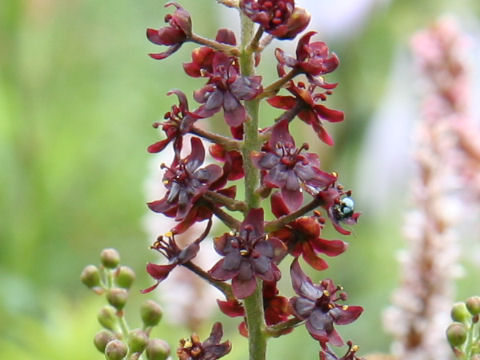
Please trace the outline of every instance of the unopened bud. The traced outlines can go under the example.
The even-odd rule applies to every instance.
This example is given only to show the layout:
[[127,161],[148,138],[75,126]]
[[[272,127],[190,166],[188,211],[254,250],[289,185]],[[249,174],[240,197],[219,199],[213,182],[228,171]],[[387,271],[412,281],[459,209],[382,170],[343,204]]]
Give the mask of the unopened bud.
[[117,250],[112,248],[103,249],[100,255],[101,263],[107,268],[113,269],[117,267],[120,261],[120,256]]
[[141,306],[140,312],[142,320],[145,326],[148,327],[156,326],[160,321],[162,317],[163,313],[162,309],[159,304],[152,300],[146,300]]
[[281,39],[292,39],[307,27],[310,21],[311,15],[303,8],[296,7],[287,22],[286,27],[287,31],[285,31],[282,35],[277,38]]
[[129,267],[125,266],[120,266],[117,270],[115,274],[115,281],[116,285],[122,288],[129,289],[134,281],[135,279],[135,274],[133,270]]
[[168,357],[170,353],[170,347],[167,342],[161,339],[151,339],[148,343],[147,347],[146,348],[146,356],[148,360],[166,360]]
[[116,328],[117,322],[116,311],[114,307],[106,305],[100,311],[97,316],[97,318],[100,324],[105,328],[110,330],[114,330]]
[[115,339],[115,337],[113,333],[109,331],[106,330],[102,330],[96,334],[94,338],[94,344],[97,349],[102,353],[106,352],[105,351],[106,345],[111,341]]
[[101,287],[100,275],[99,270],[96,266],[92,265],[87,265],[83,270],[80,277],[83,284],[90,288],[90,289],[95,288]]
[[471,314],[475,316],[476,315],[480,314],[480,297],[478,296],[471,296],[473,297],[469,297],[466,302],[466,307]]
[[453,306],[451,310],[451,316],[452,320],[459,322],[466,322],[471,316],[469,312],[465,303],[461,302],[456,302]]
[[466,341],[467,335],[467,330],[466,326],[462,323],[454,322],[456,323],[453,323],[448,327],[446,332],[447,338],[452,347],[456,347],[461,345]]
[[128,345],[131,353],[139,352],[143,352],[143,351],[146,347],[148,343],[149,339],[146,333],[140,329],[134,329],[129,333],[128,338]]
[[127,354],[127,350],[128,352],[127,346],[121,341],[116,339],[111,341],[107,344],[107,345],[105,349],[105,358],[108,360],[122,360]]
[[106,296],[109,303],[111,305],[116,309],[118,310],[122,310],[126,303],[128,298],[128,292],[126,289],[120,288],[111,288],[113,289],[109,289]]

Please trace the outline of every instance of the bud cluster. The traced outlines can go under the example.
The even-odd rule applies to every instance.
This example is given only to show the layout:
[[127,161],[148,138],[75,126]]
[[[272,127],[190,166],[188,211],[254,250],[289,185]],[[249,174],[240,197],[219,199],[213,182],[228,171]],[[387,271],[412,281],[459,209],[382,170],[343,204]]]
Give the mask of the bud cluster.
[[103,329],[96,334],[93,341],[95,346],[100,352],[105,354],[106,360],[138,360],[144,352],[148,360],[166,360],[170,353],[170,346],[162,339],[150,338],[150,334],[153,328],[159,324],[162,317],[162,309],[155,301],[147,300],[140,307],[140,317],[142,321],[142,328],[130,330],[125,318],[125,307],[128,299],[129,291],[135,279],[135,273],[131,268],[120,264],[120,256],[117,250],[111,248],[102,250],[100,256],[101,266],[87,265],[82,272],[81,279],[85,285],[99,295],[104,295],[108,305],[103,306],[98,313],[97,319]]
[[448,327],[446,331],[447,339],[457,359],[468,360],[476,360],[480,359],[480,327],[479,323],[480,309],[480,296],[473,296],[468,298],[465,302],[459,302],[454,304],[451,311],[451,317],[453,321]]

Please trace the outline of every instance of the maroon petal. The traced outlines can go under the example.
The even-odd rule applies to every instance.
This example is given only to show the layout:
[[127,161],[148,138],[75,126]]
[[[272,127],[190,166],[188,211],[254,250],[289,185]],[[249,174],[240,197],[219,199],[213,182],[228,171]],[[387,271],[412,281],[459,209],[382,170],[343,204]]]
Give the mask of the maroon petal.
[[147,151],[150,153],[156,153],[160,152],[168,145],[171,140],[171,138],[167,138],[167,139],[162,140],[155,143],[151,145],[147,148]]
[[217,303],[221,311],[228,316],[233,317],[243,316],[245,315],[245,311],[243,307],[236,299],[226,301],[218,300],[217,298]]
[[322,141],[326,144],[330,146],[332,146],[334,145],[334,141],[333,139],[323,127],[324,126],[320,126],[317,132],[317,134]]
[[171,212],[169,211],[176,208],[176,206],[175,205],[170,203],[165,198],[163,199],[147,203],[147,206],[153,211],[158,213],[162,213]]
[[227,109],[226,104],[224,104],[224,110],[225,120],[230,127],[237,127],[243,124],[247,118],[247,114],[245,109],[243,105],[241,105],[235,98],[236,104],[233,108]]
[[363,312],[363,308],[359,306],[345,306],[343,307],[337,307],[333,309],[329,312],[333,318],[335,323],[339,325],[345,325],[350,323],[356,320]]
[[290,209],[289,209],[280,193],[281,192],[276,192],[270,197],[271,207],[272,213],[278,218],[282,216],[286,215],[290,213]]
[[294,315],[300,319],[303,320],[305,319],[311,314],[315,307],[315,302],[305,298],[301,297],[294,297],[290,299],[290,303],[294,312]]
[[303,61],[309,56],[309,52],[305,50],[309,46],[310,38],[317,33],[314,31],[310,31],[303,35],[299,40],[297,46],[296,52],[296,56],[299,61]]
[[176,44],[178,45],[170,46],[166,52],[158,53],[152,54],[154,53],[149,54],[150,57],[157,60],[161,60],[166,58],[178,50],[181,46],[181,44]]
[[307,263],[315,269],[320,271],[328,268],[328,265],[326,261],[315,254],[310,244],[311,243],[304,243],[303,246],[303,257]]
[[344,112],[328,108],[323,105],[317,104],[314,108],[316,112],[321,118],[326,120],[330,122],[340,122],[344,120]]
[[146,268],[147,272],[155,279],[159,281],[159,282],[165,279],[169,274],[172,269],[177,266],[177,263],[170,264],[166,265],[159,265],[151,263],[149,263]]
[[295,143],[293,138],[290,134],[288,128],[288,124],[289,126],[288,120],[283,120],[275,124],[272,131],[272,135],[269,141],[270,146],[273,148],[275,147],[277,143],[282,144],[288,147],[295,147]]
[[241,227],[241,231],[245,231],[248,226],[251,230],[253,228],[254,233],[258,236],[262,235],[263,234],[264,226],[264,213],[263,208],[255,208],[250,210],[242,223]]
[[233,293],[236,298],[243,299],[251,295],[252,295],[256,288],[256,278],[253,276],[249,278],[245,279],[240,279],[238,275],[232,279],[232,289]]
[[335,256],[339,255],[344,252],[348,248],[348,244],[343,241],[339,240],[327,240],[319,238],[315,238],[317,239],[313,239],[311,243],[315,250],[323,253],[329,256]]
[[188,170],[192,172],[198,168],[204,161],[205,157],[205,150],[201,140],[200,139],[196,137],[192,137],[191,140],[191,154],[187,157],[186,162],[186,166]]
[[228,29],[221,28],[223,29],[219,29],[216,36],[216,40],[219,42],[235,46],[236,44],[236,40],[234,32]]
[[296,210],[302,205],[303,201],[303,195],[300,189],[294,191],[284,188],[281,189],[281,194],[285,204],[286,204],[289,209],[289,213]]
[[203,346],[207,346],[215,344],[217,344],[220,342],[223,335],[223,330],[222,325],[220,322],[216,322],[212,327],[212,328],[211,332],[208,338],[204,341]]
[[325,313],[317,309],[312,312],[308,319],[306,323],[306,327],[309,332],[311,336],[323,343],[328,342],[335,346],[343,346],[343,341],[335,330],[333,325],[333,321],[329,313]]
[[149,293],[150,292],[154,290],[160,283],[158,281],[157,283],[150,287],[146,289],[142,289],[141,292],[143,294]]
[[276,108],[285,109],[283,110],[288,110],[294,107],[297,103],[297,99],[293,97],[289,96],[275,96],[268,99],[267,100],[268,103],[272,106]]
[[214,265],[208,272],[214,279],[224,281],[231,279],[238,274],[239,270],[238,268],[236,269],[230,269],[228,270],[224,268],[225,259],[222,259]]
[[311,280],[302,270],[298,262],[298,257],[293,262],[291,266],[290,271],[291,276],[292,286],[294,290],[297,294],[310,300],[314,301],[322,296],[322,290],[321,290],[314,286]]

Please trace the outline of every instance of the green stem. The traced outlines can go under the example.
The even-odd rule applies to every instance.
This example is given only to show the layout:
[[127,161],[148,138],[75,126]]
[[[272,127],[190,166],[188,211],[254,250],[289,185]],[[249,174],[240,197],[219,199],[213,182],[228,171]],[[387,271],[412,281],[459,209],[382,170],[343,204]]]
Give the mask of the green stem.
[[207,131],[194,126],[192,126],[191,133],[195,134],[208,140],[214,143],[222,145],[227,151],[234,150],[239,150],[241,142],[240,141],[231,139],[218,134]]
[[231,286],[221,281],[213,279],[208,273],[204,271],[196,265],[190,261],[182,265],[215,287],[222,292],[227,300],[230,300],[235,298],[232,291]]
[[298,318],[293,318],[275,325],[267,328],[267,334],[272,337],[277,337],[281,335],[282,335],[285,330],[293,328],[303,323],[303,320],[302,320]]
[[[260,205],[260,197],[256,190],[259,186],[260,175],[258,169],[256,169],[251,160],[250,152],[260,150],[261,144],[258,137],[258,120],[259,100],[254,99],[245,102],[245,107],[249,116],[244,125],[244,142],[242,151],[245,173],[245,201],[247,205],[247,209],[258,208]],[[249,335],[248,339],[249,343],[249,360],[264,360],[266,356],[266,350],[267,336],[265,330],[262,287],[262,281],[257,278],[257,286],[255,292],[244,300],[244,304],[246,312],[246,319]],[[241,27],[242,31],[241,42],[240,68],[243,76],[249,76],[254,75],[254,57],[250,49],[246,48],[252,42],[254,23],[241,11]]]
[[296,211],[287,215],[281,217],[276,220],[272,221],[266,223],[264,228],[265,232],[269,233],[276,230],[280,229],[289,223],[304,215],[308,212],[315,209],[319,206],[324,205],[324,200],[319,197],[316,197],[309,203],[302,207]]
[[244,213],[246,212],[246,205],[244,202],[235,200],[231,198],[213,191],[206,191],[208,192],[204,195],[206,199],[212,202],[212,203],[224,205],[226,208],[232,211],[240,211]]
[[474,338],[474,336],[475,322],[472,321],[469,328],[467,335],[467,339],[465,347],[466,353],[465,360],[470,360],[473,354],[472,353],[472,345]]
[[[245,201],[249,209],[254,208],[258,208],[260,204],[260,197],[255,192],[259,182],[259,172],[252,163],[250,155],[252,151],[259,150],[258,131],[258,121],[259,101],[256,99],[245,101],[245,107],[249,116],[244,125],[244,142],[242,150],[244,162],[245,176]],[[247,51],[246,47],[250,40],[253,34],[253,24],[247,16],[241,13],[242,33],[242,53],[240,57],[240,67],[243,76],[249,76],[254,75],[254,60],[251,52]]]
[[246,320],[249,336],[248,334],[249,348],[249,360],[264,360],[266,356],[266,350],[267,340],[266,327],[264,321],[263,299],[262,288],[262,281],[257,278],[257,287],[254,293],[245,299],[244,304],[246,312]]
[[230,56],[239,56],[239,49],[234,46],[230,45],[206,38],[203,37],[196,34],[192,34],[189,40],[198,44],[203,45],[204,45],[213,49],[224,53]]
[[257,99],[261,99],[273,96],[274,95],[286,84],[296,76],[299,74],[298,70],[294,69],[288,73],[284,76],[280,78],[276,81],[265,88],[264,89],[264,90],[261,94],[257,96]]
[[230,215],[218,207],[214,205],[211,205],[211,209],[215,216],[219,219],[227,226],[231,229],[235,230],[239,230],[240,228],[240,222]]

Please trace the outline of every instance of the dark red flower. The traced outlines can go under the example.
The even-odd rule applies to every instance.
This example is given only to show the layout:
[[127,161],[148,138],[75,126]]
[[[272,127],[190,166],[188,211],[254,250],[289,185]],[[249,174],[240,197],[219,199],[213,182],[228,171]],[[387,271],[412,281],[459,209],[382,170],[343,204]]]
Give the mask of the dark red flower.
[[[213,49],[209,47],[200,47],[192,50],[192,62],[183,64],[183,68],[188,75],[194,77],[209,77],[213,75],[214,71],[213,65],[213,61],[214,57],[218,52]],[[226,44],[236,46],[236,41],[235,34],[231,30],[225,29],[219,29],[216,36],[216,41]],[[233,65],[238,71],[238,63],[233,61]]]
[[332,222],[333,225],[337,231],[344,235],[349,235],[351,232],[345,229],[341,226],[342,222],[348,225],[353,225],[357,223],[360,213],[354,211],[354,202],[351,196],[351,191],[344,192],[342,185],[332,184],[333,185],[315,194],[313,194],[322,200],[322,206],[327,212],[328,216]]
[[[287,298],[279,295],[279,290],[277,289],[276,282],[263,282],[263,299],[265,318],[266,324],[270,326],[286,321],[291,314],[291,310],[289,306],[289,303]],[[288,329],[285,333],[292,331],[292,329]]]
[[298,209],[303,201],[303,196],[302,187],[309,191],[308,188],[316,189],[319,191],[334,182],[336,178],[330,174],[319,170],[320,164],[317,154],[311,153],[304,153],[303,150],[308,148],[306,143],[300,148],[296,148],[293,137],[289,133],[287,119],[279,122],[273,127],[272,134],[268,143],[263,152],[256,152],[252,154],[252,160],[256,167],[262,170],[262,181],[263,185],[271,188],[280,188],[282,197],[288,208],[292,211]]
[[311,217],[302,217],[297,219],[278,231],[272,232],[271,235],[278,238],[283,241],[286,245],[290,254],[296,257],[302,255],[305,261],[317,270],[325,270],[328,266],[327,262],[316,254],[322,253],[328,256],[336,256],[344,252],[347,248],[348,244],[340,240],[328,240],[320,238],[321,229],[323,228],[323,224],[317,216]]
[[324,82],[322,76],[335,70],[338,66],[339,62],[338,57],[334,54],[329,52],[327,45],[323,42],[316,42],[310,43],[310,38],[317,32],[311,31],[302,36],[298,43],[296,51],[296,58],[286,55],[283,50],[276,48],[275,55],[279,63],[277,67],[280,76],[286,75],[283,66],[287,66],[294,69],[298,73],[302,73],[306,75],[309,80],[319,86],[327,89],[334,88],[337,84],[328,84]]
[[344,113],[341,111],[330,109],[323,105],[317,102],[326,100],[326,96],[332,92],[328,89],[326,92],[314,93],[318,85],[312,84],[307,87],[299,81],[297,87],[292,80],[288,87],[289,92],[294,96],[275,96],[267,100],[269,104],[274,107],[289,110],[295,109],[298,117],[307,124],[311,125],[314,130],[322,141],[329,145],[333,145],[333,140],[322,125],[322,120],[333,122],[339,122],[344,120]]
[[292,264],[290,271],[293,289],[298,296],[291,298],[290,301],[294,315],[302,320],[306,320],[305,326],[312,337],[324,344],[328,342],[335,346],[339,346],[343,345],[343,340],[334,328],[334,325],[343,325],[351,323],[359,317],[363,311],[363,308],[359,306],[350,306],[338,304],[338,301],[342,301],[346,300],[346,293],[340,292],[342,288],[335,285],[332,280],[328,279],[322,281],[317,285],[312,283],[311,279],[305,275],[300,267],[297,257]]
[[273,237],[267,237],[263,230],[264,224],[264,216],[263,209],[251,209],[242,223],[240,229],[239,233],[227,233],[215,239],[215,250],[224,257],[212,267],[209,272],[214,279],[225,281],[232,279],[232,290],[235,297],[242,299],[248,297],[255,291],[257,282],[257,277],[265,281],[277,281],[280,277],[281,273],[274,261],[284,256],[285,247],[281,241]]
[[173,217],[178,221],[184,220],[195,205],[196,201],[202,197],[209,189],[212,184],[222,176],[222,169],[217,165],[211,164],[199,169],[200,165],[204,162],[205,155],[205,151],[200,138],[192,137],[191,142],[192,153],[183,159],[175,159],[171,167],[165,173],[163,182],[168,190],[164,198],[159,200],[148,203],[149,208],[156,212],[165,214],[166,216]]
[[240,7],[245,14],[253,21],[260,24],[267,33],[269,33],[279,39],[293,39],[296,35],[302,31],[308,26],[310,19],[310,14],[305,10],[301,8],[295,7],[294,0],[244,0],[240,2]]
[[[187,74],[193,77],[205,77],[209,79],[206,85],[202,88],[194,92],[194,97],[197,102],[204,104],[195,112],[202,117],[210,117],[221,110],[223,107],[225,119],[228,125],[233,128],[240,127],[247,118],[247,113],[241,101],[254,99],[262,90],[261,81],[261,76],[251,76],[245,77],[241,75],[237,58],[225,54],[207,47],[201,47],[196,49],[192,53],[192,62],[184,64],[184,69]],[[234,33],[226,29],[220,29],[217,34],[216,39],[219,42],[231,45],[235,45],[236,41]]]
[[179,105],[173,105],[171,111],[167,112],[164,116],[165,121],[161,123],[155,123],[154,126],[157,127],[161,126],[167,137],[164,139],[149,146],[147,150],[151,153],[157,153],[161,151],[173,140],[173,146],[176,156],[179,156],[182,148],[182,140],[184,135],[190,131],[192,126],[195,121],[201,118],[200,116],[189,111],[187,98],[183,92],[179,90],[172,90],[167,95],[176,94],[179,100]]
[[152,291],[158,286],[160,282],[167,278],[170,272],[178,265],[182,265],[193,259],[197,254],[200,248],[200,244],[206,237],[210,231],[212,222],[210,220],[205,230],[200,237],[183,249],[179,248],[175,241],[175,234],[171,233],[168,233],[163,236],[159,236],[157,240],[151,248],[158,251],[168,259],[168,264],[161,265],[149,263],[146,268],[147,272],[155,279],[157,280],[157,283],[150,287],[142,291],[142,293],[147,293]]
[[159,45],[164,45],[169,46],[168,50],[162,53],[150,54],[148,55],[155,59],[163,59],[169,56],[178,50],[184,42],[190,38],[192,34],[192,26],[190,14],[176,2],[166,3],[165,7],[173,5],[176,9],[174,14],[169,14],[165,16],[165,22],[169,24],[169,26],[163,27],[157,30],[149,28],[147,30],[147,38],[153,43]]
[[214,144],[210,146],[209,151],[210,153],[215,159],[224,163],[223,170],[223,175],[227,179],[232,181],[240,179],[244,177],[243,158],[240,152],[234,150],[230,151],[225,150],[223,146],[219,144]]
[[[291,310],[290,308],[288,298],[278,295],[279,291],[276,286],[276,282],[264,282],[262,291],[263,295],[263,302],[265,321],[268,326],[274,325],[286,321],[291,314]],[[235,299],[225,301],[217,300],[217,302],[221,311],[228,316],[232,317],[245,316],[245,311],[243,305]],[[248,331],[245,320],[239,326],[239,331],[243,336],[248,337]],[[290,332],[294,329],[291,328],[284,330],[283,335]]]
[[261,80],[261,76],[242,76],[239,72],[236,65],[237,60],[222,53],[216,52],[213,57],[212,63],[213,73],[209,75],[209,80],[204,87],[194,92],[194,96],[195,100],[203,105],[195,112],[202,117],[210,117],[219,111],[223,108],[225,120],[230,127],[239,127],[247,118],[247,113],[244,106],[241,102],[243,100],[250,100],[254,98],[262,91]]
[[231,345],[230,341],[220,342],[223,335],[223,331],[221,323],[217,322],[213,325],[210,336],[203,342],[201,342],[197,334],[193,333],[189,339],[184,339],[180,340],[180,346],[177,350],[177,355],[180,360],[214,360],[223,357],[231,351]]

